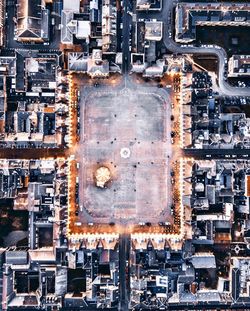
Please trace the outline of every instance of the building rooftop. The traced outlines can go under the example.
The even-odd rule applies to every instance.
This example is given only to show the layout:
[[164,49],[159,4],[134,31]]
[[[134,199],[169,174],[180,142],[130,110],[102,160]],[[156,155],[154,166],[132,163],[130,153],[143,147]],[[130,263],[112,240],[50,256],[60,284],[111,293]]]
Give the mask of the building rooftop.
[[176,8],[176,30],[175,39],[177,42],[181,42],[186,43],[194,41],[196,38],[196,26],[239,26],[250,26],[250,17],[249,13],[250,9],[249,4],[239,3],[235,6],[229,3],[218,4],[216,3],[211,3],[207,5],[203,3],[179,3]]
[[[47,16],[48,12],[45,9],[45,2],[42,0],[17,0],[17,15],[16,36],[18,41],[38,41],[36,42],[42,41],[48,39],[48,31],[47,29],[48,25],[48,21]],[[46,21],[46,23],[43,22]]]

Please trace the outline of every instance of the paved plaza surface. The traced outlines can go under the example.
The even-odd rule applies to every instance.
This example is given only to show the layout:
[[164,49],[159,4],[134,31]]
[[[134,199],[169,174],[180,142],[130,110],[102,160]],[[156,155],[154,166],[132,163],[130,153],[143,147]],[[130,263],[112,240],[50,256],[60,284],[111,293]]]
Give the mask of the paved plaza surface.
[[[79,216],[81,222],[106,223],[120,223],[137,224],[141,222],[149,222],[154,223],[169,220],[170,216],[170,202],[171,192],[169,163],[171,155],[170,130],[170,115],[169,102],[167,92],[164,98],[152,93],[145,93],[146,88],[132,89],[127,88],[120,91],[112,92],[100,90],[90,94],[81,100],[81,139],[77,153],[77,158],[80,163],[79,181],[80,193],[80,204],[82,211]],[[111,179],[104,188],[96,187],[94,175],[96,170],[101,166],[109,168],[111,175]]]

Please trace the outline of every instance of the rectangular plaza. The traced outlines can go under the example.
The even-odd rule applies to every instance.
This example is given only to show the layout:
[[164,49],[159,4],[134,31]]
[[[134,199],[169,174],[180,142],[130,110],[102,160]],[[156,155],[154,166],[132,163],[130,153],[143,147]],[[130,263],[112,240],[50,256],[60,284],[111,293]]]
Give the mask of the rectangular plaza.
[[[112,93],[106,92],[94,92],[81,101],[81,138],[77,155],[80,166],[79,175],[79,202],[81,211],[79,217],[82,223],[90,222],[103,224],[112,222],[116,223],[135,224],[147,222],[156,223],[170,218],[169,207],[170,185],[169,181],[170,177],[169,160],[171,152],[171,147],[169,130],[170,126],[169,118],[168,103],[162,98],[153,94],[126,89],[122,91]],[[95,173],[98,168],[103,166],[109,169],[112,179],[102,188],[96,186],[95,179]]]

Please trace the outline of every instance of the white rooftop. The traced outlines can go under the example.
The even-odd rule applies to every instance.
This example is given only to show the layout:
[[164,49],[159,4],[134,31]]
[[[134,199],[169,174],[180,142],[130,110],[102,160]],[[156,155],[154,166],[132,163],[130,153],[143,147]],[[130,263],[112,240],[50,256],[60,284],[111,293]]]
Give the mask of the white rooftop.
[[63,0],[63,9],[66,10],[77,12],[79,12],[80,6],[80,0]]

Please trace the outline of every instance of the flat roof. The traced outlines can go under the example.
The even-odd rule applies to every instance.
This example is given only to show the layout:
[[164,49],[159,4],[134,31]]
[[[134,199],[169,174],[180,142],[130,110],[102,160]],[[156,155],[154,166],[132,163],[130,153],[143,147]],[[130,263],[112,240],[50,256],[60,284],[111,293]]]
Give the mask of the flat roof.
[[80,6],[80,0],[63,0],[63,10],[65,10],[74,11],[75,13],[79,12]]

